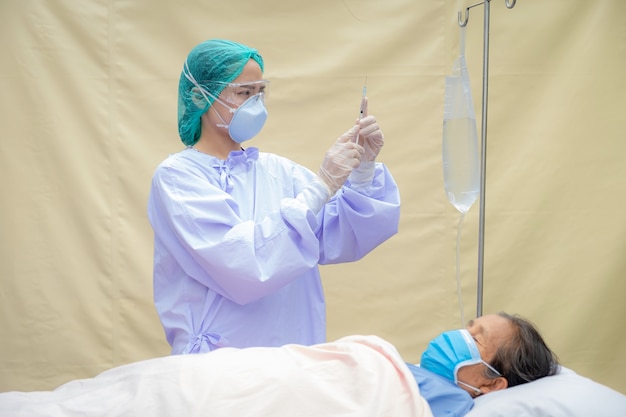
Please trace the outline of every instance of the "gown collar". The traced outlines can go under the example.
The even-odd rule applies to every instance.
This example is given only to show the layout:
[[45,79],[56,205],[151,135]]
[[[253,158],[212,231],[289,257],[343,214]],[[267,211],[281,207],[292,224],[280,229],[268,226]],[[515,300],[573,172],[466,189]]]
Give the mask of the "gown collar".
[[[226,160],[221,160],[208,154],[204,154],[211,158],[210,166],[215,169],[219,176],[220,187],[226,192],[230,192],[233,188],[232,175],[244,171],[253,163],[258,160],[259,154],[258,148],[254,147],[248,147],[250,148],[230,152]],[[198,152],[200,152],[190,146],[188,149]]]

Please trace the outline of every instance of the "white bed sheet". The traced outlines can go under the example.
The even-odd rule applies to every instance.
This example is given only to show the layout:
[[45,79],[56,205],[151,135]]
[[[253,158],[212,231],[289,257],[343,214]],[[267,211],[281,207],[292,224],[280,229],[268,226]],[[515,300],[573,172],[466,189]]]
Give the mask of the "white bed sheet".
[[153,417],[191,416],[234,417],[355,416],[432,417],[430,409],[420,393],[413,377],[395,348],[384,340],[374,336],[351,336],[334,342],[312,346],[289,345],[279,348],[221,349],[207,354],[163,357],[114,368],[93,378],[73,381],[47,392],[10,392],[0,394],[0,417],[65,417],[76,416],[103,417],[130,416]]

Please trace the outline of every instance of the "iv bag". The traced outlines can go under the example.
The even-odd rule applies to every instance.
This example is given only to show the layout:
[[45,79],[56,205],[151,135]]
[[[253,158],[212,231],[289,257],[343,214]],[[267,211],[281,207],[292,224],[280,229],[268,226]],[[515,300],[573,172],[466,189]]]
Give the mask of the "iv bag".
[[479,195],[480,190],[478,144],[476,122],[467,67],[464,54],[465,28],[461,26],[461,52],[459,58],[455,61],[452,74],[445,79],[445,91],[443,129],[442,154],[445,190],[449,201],[459,211],[465,215]]

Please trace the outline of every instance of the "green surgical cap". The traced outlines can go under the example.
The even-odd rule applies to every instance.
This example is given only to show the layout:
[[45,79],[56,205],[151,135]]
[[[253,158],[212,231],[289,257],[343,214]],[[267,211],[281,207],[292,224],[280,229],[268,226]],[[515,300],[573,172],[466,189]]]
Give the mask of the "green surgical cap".
[[[207,111],[214,101],[213,97],[217,97],[225,87],[225,83],[230,83],[239,76],[250,59],[256,61],[263,71],[264,67],[262,58],[258,51],[241,44],[227,40],[216,39],[204,41],[192,49],[188,56],[179,80],[178,111],[178,124],[179,134],[183,143],[187,146],[192,146],[198,141],[201,133],[201,116]],[[192,91],[196,85],[187,77],[189,76],[211,94],[205,99],[200,93]]]

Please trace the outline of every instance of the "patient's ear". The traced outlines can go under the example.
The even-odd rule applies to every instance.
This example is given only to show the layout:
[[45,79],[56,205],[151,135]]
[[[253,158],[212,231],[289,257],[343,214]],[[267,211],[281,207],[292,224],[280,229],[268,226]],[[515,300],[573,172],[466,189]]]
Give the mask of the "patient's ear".
[[508,387],[508,382],[506,378],[502,377],[497,377],[499,378],[492,379],[481,387],[480,387],[482,392],[486,393],[505,389]]

